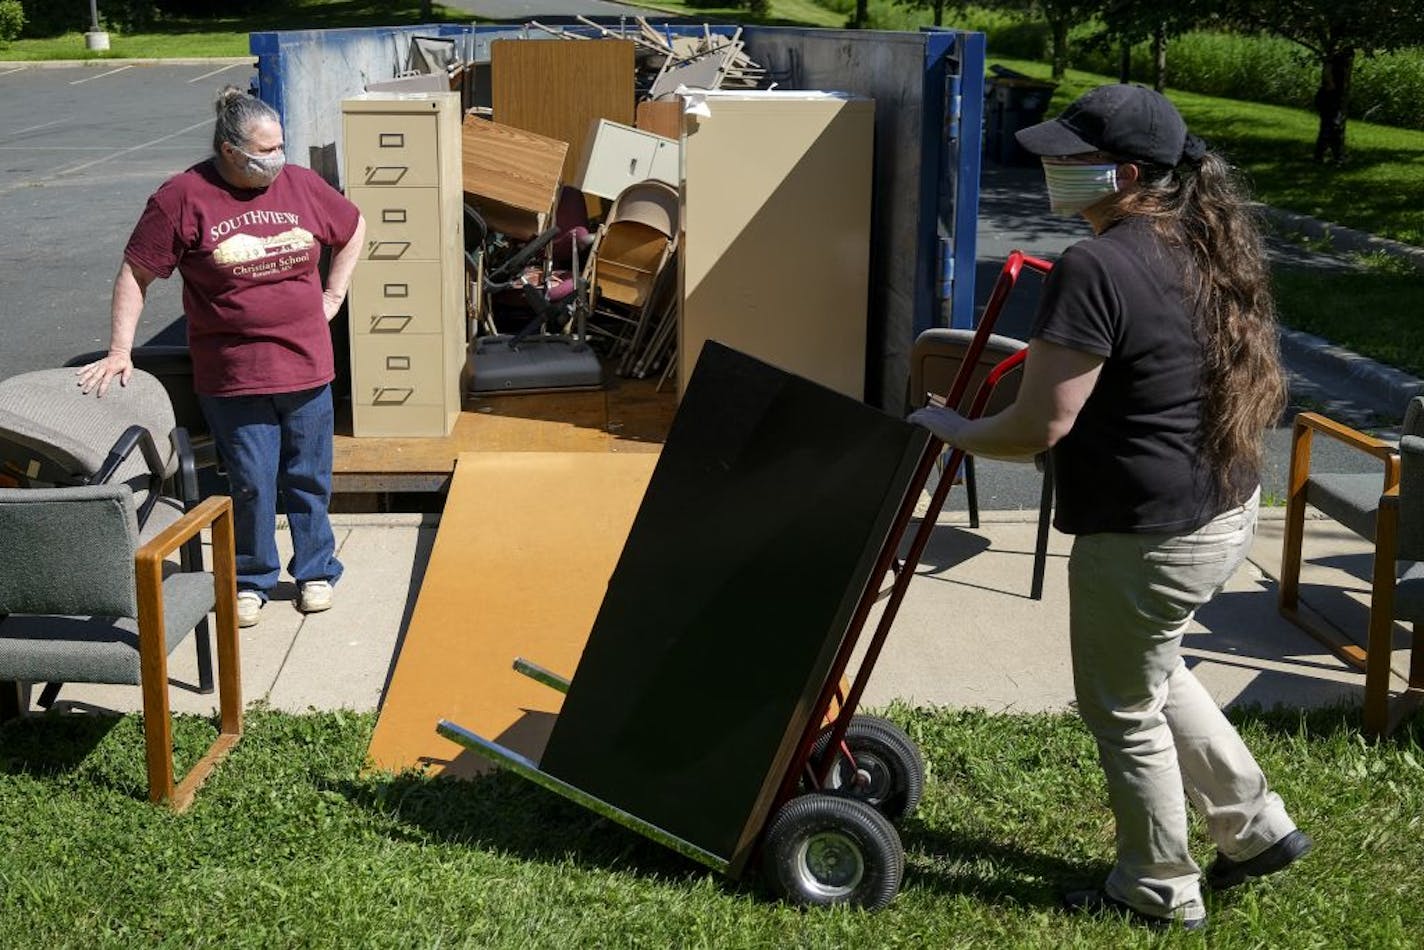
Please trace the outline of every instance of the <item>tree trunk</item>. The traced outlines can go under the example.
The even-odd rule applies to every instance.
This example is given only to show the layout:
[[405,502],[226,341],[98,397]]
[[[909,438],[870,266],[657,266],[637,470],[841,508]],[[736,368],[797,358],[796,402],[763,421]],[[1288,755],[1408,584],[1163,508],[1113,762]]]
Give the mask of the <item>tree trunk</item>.
[[1067,19],[1050,21],[1052,39],[1052,79],[1057,80],[1062,80],[1066,71],[1068,55],[1068,33],[1070,24]]
[[1164,92],[1167,82],[1167,38],[1165,24],[1159,24],[1154,32],[1153,41],[1154,75],[1154,89],[1159,93]]
[[1120,46],[1119,59],[1119,83],[1128,83],[1131,79],[1131,45],[1128,41],[1123,41]]
[[858,29],[865,29],[868,21],[868,0],[856,0],[853,28]]
[[423,22],[429,22],[433,17],[433,0],[421,0],[420,9],[420,17]]
[[943,15],[947,0],[935,0],[933,9],[934,11],[934,25],[937,27],[943,26]]
[[1335,163],[1344,161],[1348,100],[1356,51],[1352,47],[1328,53],[1322,62],[1321,83],[1315,97],[1315,106],[1320,118],[1314,154],[1316,162],[1324,162],[1327,150]]

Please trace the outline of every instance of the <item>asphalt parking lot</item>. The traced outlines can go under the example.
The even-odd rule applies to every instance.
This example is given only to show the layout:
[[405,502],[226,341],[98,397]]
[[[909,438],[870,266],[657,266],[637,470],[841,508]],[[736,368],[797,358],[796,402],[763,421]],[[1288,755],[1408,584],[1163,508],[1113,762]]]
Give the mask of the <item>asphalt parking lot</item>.
[[[246,88],[255,72],[251,59],[236,63],[46,67],[32,64],[0,63],[0,309],[0,377],[59,364],[75,354],[107,345],[110,292],[124,244],[150,193],[167,178],[210,153],[214,95],[225,82]],[[177,279],[153,284],[137,338],[141,343],[158,334],[182,313]]]

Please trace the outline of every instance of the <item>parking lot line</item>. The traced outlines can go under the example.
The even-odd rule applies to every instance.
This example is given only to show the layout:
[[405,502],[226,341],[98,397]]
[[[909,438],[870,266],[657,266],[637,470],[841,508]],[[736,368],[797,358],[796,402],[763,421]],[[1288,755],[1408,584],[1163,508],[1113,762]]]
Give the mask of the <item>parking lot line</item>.
[[22,188],[31,187],[42,182],[52,180],[79,172],[121,156],[157,145],[211,123],[212,119],[205,119],[179,130],[143,143],[116,151],[99,158],[76,165],[63,167],[42,178],[23,181],[0,188],[0,196]]
[[240,66],[249,64],[245,63],[235,63],[226,65],[210,71],[187,81],[189,83],[195,83],[224,71]]
[[[68,119],[61,119],[13,131],[7,134],[14,135],[20,135],[50,127],[64,123]],[[0,74],[1,77],[6,74]]]
[[124,70],[133,68],[132,65],[126,65],[103,73],[83,79],[69,82],[72,85],[86,83],[95,79],[103,78]]
[[20,66],[0,72],[0,78],[10,75],[14,73],[23,71],[27,68],[24,66]]

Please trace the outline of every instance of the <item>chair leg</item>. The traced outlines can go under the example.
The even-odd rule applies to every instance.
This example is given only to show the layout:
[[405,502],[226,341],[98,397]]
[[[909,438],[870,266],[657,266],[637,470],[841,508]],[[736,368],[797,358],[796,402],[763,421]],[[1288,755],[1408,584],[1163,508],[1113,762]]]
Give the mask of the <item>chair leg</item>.
[[1294,429],[1287,488],[1287,501],[1278,596],[1278,608],[1283,611],[1294,611],[1297,607],[1302,551],[1305,508],[1305,484],[1308,477],[1311,440],[1311,430],[1299,425]]
[[1045,456],[1040,502],[1031,587],[1031,598],[1037,600],[1042,599],[1052,508],[1054,487],[1052,461]]
[[39,697],[36,703],[41,709],[47,710],[51,708],[57,699],[58,695],[64,684],[61,682],[47,682],[43,688]]
[[1424,689],[1424,642],[1421,638],[1416,624],[1411,623],[1410,627],[1411,633],[1411,655],[1408,685],[1412,689]]
[[977,486],[973,456],[965,454],[962,465],[969,517],[969,528],[978,529],[980,525],[977,492]]
[[0,681],[0,724],[24,715],[28,712],[30,704],[31,685],[27,682],[19,681]]
[[212,655],[212,638],[206,616],[194,629],[198,676],[198,690],[200,694],[211,694],[215,690]]

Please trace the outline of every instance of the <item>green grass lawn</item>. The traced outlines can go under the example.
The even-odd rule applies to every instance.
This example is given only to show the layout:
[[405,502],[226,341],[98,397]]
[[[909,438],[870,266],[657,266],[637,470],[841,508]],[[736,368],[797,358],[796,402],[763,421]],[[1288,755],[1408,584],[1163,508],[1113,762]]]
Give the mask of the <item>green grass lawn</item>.
[[[0,728],[0,946],[717,947],[1413,947],[1424,924],[1424,750],[1424,722],[1378,746],[1360,741],[1355,711],[1243,716],[1243,734],[1299,822],[1317,839],[1316,851],[1288,873],[1207,900],[1212,920],[1207,936],[1148,933],[1118,918],[1073,919],[1055,909],[1061,889],[1099,882],[1110,867],[1113,827],[1091,741],[1074,717],[899,709],[890,712],[922,746],[930,774],[924,804],[902,831],[909,857],[900,898],[883,913],[791,909],[768,900],[752,882],[730,883],[619,827],[507,774],[470,782],[358,774],[373,724],[372,715],[251,713],[245,738],[183,816],[143,802],[143,747],[138,717],[41,716]],[[177,720],[179,756],[191,762],[213,731],[204,719]],[[1208,861],[1212,849],[1196,828],[1198,859]]]
[[[1307,110],[1229,100],[1168,89],[1168,93],[1193,130],[1247,172],[1255,197],[1267,204],[1424,247],[1424,132],[1351,121],[1348,132],[1350,158],[1343,167],[1316,164],[1311,157],[1317,121]],[[1070,69],[1053,97],[1049,114],[1054,114],[1086,90],[1115,78]],[[1047,64],[996,57],[990,50],[989,61],[1047,80],[1051,71]]]
[[[85,50],[83,32],[68,33],[58,37],[16,40],[0,47],[0,60],[110,59],[125,58],[243,57],[249,54],[248,33],[261,31],[406,25],[424,22],[420,14],[420,0],[292,0],[259,15],[193,19],[167,17],[147,32],[128,34],[110,31],[110,50],[96,53]],[[469,22],[472,18],[465,11],[435,3],[430,22]]]

